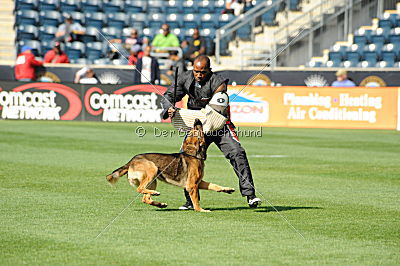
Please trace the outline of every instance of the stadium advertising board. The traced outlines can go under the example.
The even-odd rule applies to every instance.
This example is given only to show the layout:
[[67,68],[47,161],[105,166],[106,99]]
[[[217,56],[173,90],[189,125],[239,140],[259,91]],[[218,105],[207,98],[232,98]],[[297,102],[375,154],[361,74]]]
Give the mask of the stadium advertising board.
[[236,125],[243,126],[261,126],[288,127],[333,128],[366,129],[396,129],[397,125],[398,107],[398,88],[339,88],[325,87],[319,88],[297,87],[271,87],[247,86],[239,95],[238,93],[244,86],[230,86],[229,91],[231,103],[231,110],[232,120]]

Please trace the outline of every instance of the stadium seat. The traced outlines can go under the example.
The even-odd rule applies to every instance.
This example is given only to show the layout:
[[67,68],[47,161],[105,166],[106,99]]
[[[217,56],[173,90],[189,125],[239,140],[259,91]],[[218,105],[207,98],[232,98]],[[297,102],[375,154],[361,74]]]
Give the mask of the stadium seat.
[[203,14],[201,17],[201,28],[217,28],[218,26],[218,20],[219,14]]
[[[108,13],[107,16],[107,25],[110,27],[115,27],[121,29],[125,27],[125,23],[128,22],[128,18],[126,14],[122,12],[120,13]],[[126,26],[128,26],[127,24]]]
[[15,0],[15,10],[19,10],[17,11],[24,10],[32,10],[37,9],[38,5],[38,1],[36,0]]
[[179,28],[183,25],[180,14],[174,13],[171,14],[168,14],[166,18],[166,23],[168,23],[171,29],[178,28]]
[[213,40],[215,38],[216,30],[213,28],[202,28],[200,31],[200,36],[206,38],[210,38],[208,39]]
[[62,19],[61,14],[57,11],[41,11],[39,16],[40,24],[40,25],[45,26],[52,26],[57,27],[61,22],[62,24]]
[[399,14],[393,13],[384,12],[383,17],[382,15],[380,22],[379,20],[379,24],[382,20],[382,23],[386,24],[387,22],[385,21],[389,21],[391,27],[395,27],[397,23],[398,15]]
[[185,39],[184,31],[180,28],[174,28],[173,30],[172,28],[172,32],[177,36],[180,41],[186,40]]
[[70,59],[76,59],[82,57],[85,53],[85,47],[84,43],[76,41],[74,42],[65,44],[65,51]]
[[162,24],[164,24],[166,20],[166,16],[164,14],[158,13],[152,13],[148,15],[148,25],[150,28],[154,28],[157,29],[161,28]]
[[150,14],[157,13],[162,13],[163,11],[163,1],[155,0],[151,0],[147,1],[147,8],[146,13]]
[[210,3],[211,2],[207,0],[204,0],[200,1],[195,1],[196,4],[197,2],[197,12],[200,14],[210,14],[208,13],[213,12],[213,10],[211,10]]
[[94,27],[98,29],[99,30],[101,30],[105,24],[106,18],[105,14],[101,12],[96,12],[94,13],[86,13],[85,16],[85,26],[88,27]]
[[38,30],[36,26],[30,25],[19,25],[17,29],[17,39],[20,40],[32,40],[37,39],[38,35]]
[[100,40],[99,31],[97,28],[91,27],[87,27],[84,35],[81,37],[83,42],[85,43],[94,42]]
[[183,4],[181,1],[170,1],[166,2],[164,9],[165,14],[181,13],[181,9]]
[[395,28],[390,31],[389,40],[390,43],[400,43],[400,27],[396,27],[398,28]]
[[142,0],[128,0],[124,1],[124,12],[125,12],[129,14],[140,13],[144,11],[146,5],[146,1]]
[[18,42],[18,54],[19,54],[22,47],[23,46],[28,46],[32,48],[31,50],[33,54],[37,57],[41,55],[42,54],[41,49],[41,45],[39,41],[33,40],[22,40]]
[[379,50],[380,51],[385,43],[385,37],[381,35],[372,35],[371,38],[371,43],[375,45],[376,46],[376,50]]
[[358,45],[362,50],[363,48],[367,43],[367,37],[363,35],[354,35],[353,39],[353,43]]
[[55,38],[55,34],[57,31],[57,27],[51,26],[41,26],[39,29],[39,39],[42,41],[51,41]]
[[[216,0],[215,2],[214,0],[213,6],[214,4],[213,8],[214,14],[221,14],[222,12],[225,8],[225,1],[223,0]],[[210,4],[212,5],[212,1]],[[260,0],[259,2],[261,2]]]
[[218,22],[218,28],[220,28],[232,21],[234,19],[234,15],[230,14],[223,14],[219,17]]
[[198,21],[195,15],[196,14],[188,13],[190,14],[185,14],[183,18],[183,28],[187,29],[191,29],[196,28],[199,26],[198,23]]
[[329,60],[330,61],[327,61],[325,65],[322,66],[331,67],[340,67],[342,65],[340,61],[333,61]]
[[41,45],[41,55],[43,58],[45,54],[54,47],[54,41],[46,40],[44,41],[42,40],[40,41]]
[[103,54],[105,50],[104,44],[101,42],[92,42],[86,44],[86,58],[90,60],[94,60],[102,57]]
[[298,10],[298,8],[299,0],[289,0],[289,9],[294,11],[297,10]]
[[194,28],[189,28],[191,29],[187,29],[183,30],[183,35],[185,40],[191,39],[194,31]]
[[57,0],[40,0],[38,9],[41,11],[46,11],[50,10],[54,11],[58,9],[59,7],[59,1]]
[[101,59],[97,59],[93,61],[94,64],[99,65],[107,65],[111,64],[111,63],[110,59],[106,58],[99,58]]
[[389,28],[377,28],[373,34],[372,37],[372,42],[375,35],[376,36],[383,36],[385,42],[389,42],[389,38],[391,29]]
[[395,52],[391,51],[383,51],[382,54],[382,61],[386,62],[386,66],[389,67],[393,67],[395,63],[396,56]]
[[[368,63],[368,67],[374,67],[376,65],[378,57],[377,53],[374,51],[364,51],[363,56],[364,61]],[[366,66],[361,66],[364,67]]]
[[90,63],[91,65],[92,61],[88,59],[84,58],[80,58],[76,59],[71,59],[69,60],[71,64],[89,65]]
[[246,24],[239,28],[236,32],[238,38],[242,40],[246,40],[249,41],[251,39],[252,27],[250,24]]
[[120,39],[122,36],[122,30],[118,28],[112,27],[107,27],[102,29],[102,33],[108,40],[113,39]]
[[102,8],[102,1],[100,0],[81,0],[81,9],[83,13],[91,12],[92,13],[96,12],[100,12]]
[[120,58],[122,59],[116,59],[112,60],[112,64],[115,65],[127,65],[128,63],[126,59],[124,58]]
[[158,34],[161,33],[160,29],[150,28],[147,28],[143,29],[143,35],[151,40]]
[[357,30],[354,35],[357,36],[365,36],[365,37],[367,41],[367,43],[370,43],[371,41],[371,36],[373,31],[374,30],[370,29],[361,28]]
[[61,0],[60,3],[60,11],[63,12],[75,12],[79,11],[80,7],[80,1],[78,0]]
[[360,46],[357,44],[352,44],[351,46],[347,48],[346,53],[344,56],[344,60],[345,58],[346,60],[347,52],[356,52],[361,56],[364,49],[367,45],[361,46]]
[[83,13],[73,11],[71,12],[64,12],[62,15],[64,18],[68,16],[68,15],[72,16],[74,22],[76,22],[82,25],[85,25],[85,17]]
[[104,1],[103,6],[103,12],[110,14],[113,13],[121,12],[124,5],[123,1],[119,0],[112,0],[108,1]]
[[396,25],[391,23],[393,22],[392,21],[388,19],[380,19],[378,23],[378,26],[381,28],[388,28],[389,30]]
[[39,13],[33,10],[18,10],[16,14],[16,24],[19,25],[32,25],[36,26],[39,21]]
[[361,57],[360,58],[360,53],[357,51],[347,51],[346,54],[347,61],[350,62],[350,66],[348,67],[353,67],[357,66],[359,62]]
[[329,53],[329,60],[332,61],[335,65],[340,64],[341,60],[342,62],[343,57],[341,52],[340,51],[334,52],[336,51],[332,51],[330,52]]
[[182,7],[183,5],[183,10],[185,14],[193,13],[197,13],[197,6],[194,1],[184,1]]
[[261,16],[263,23],[267,25],[273,26],[277,23],[275,23],[276,12],[277,12],[275,8],[271,8],[265,13]]
[[129,19],[130,21],[130,26],[137,29],[142,29],[146,27],[147,27],[147,15],[143,13],[133,13],[135,14],[131,14]]
[[339,52],[343,60],[344,59],[346,58],[346,51],[347,51],[349,47],[345,45],[336,44],[334,45],[330,48],[330,51],[335,52]]

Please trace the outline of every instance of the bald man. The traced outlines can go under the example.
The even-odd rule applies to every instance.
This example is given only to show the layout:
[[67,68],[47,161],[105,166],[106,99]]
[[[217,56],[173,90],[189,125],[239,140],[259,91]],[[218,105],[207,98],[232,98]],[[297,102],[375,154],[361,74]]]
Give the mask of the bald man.
[[[185,95],[188,95],[188,109],[199,110],[205,107],[211,99],[214,94],[218,92],[227,92],[227,85],[229,80],[219,75],[212,72],[210,65],[210,59],[204,55],[200,55],[194,60],[193,69],[182,73],[178,78],[177,85],[176,102],[180,101]],[[255,196],[255,190],[252,175],[245,151],[241,145],[235,131],[232,122],[228,119],[227,124],[217,132],[205,135],[206,145],[206,149],[212,143],[216,144],[230,162],[239,180],[240,191],[242,195],[247,197],[247,201],[250,207],[254,208],[261,204],[261,200]],[[165,92],[162,104],[164,110],[162,114],[163,119],[174,116],[176,109],[172,106],[174,91],[174,84]],[[193,209],[193,205],[190,198],[189,193],[185,190],[186,203],[179,208],[183,210]]]

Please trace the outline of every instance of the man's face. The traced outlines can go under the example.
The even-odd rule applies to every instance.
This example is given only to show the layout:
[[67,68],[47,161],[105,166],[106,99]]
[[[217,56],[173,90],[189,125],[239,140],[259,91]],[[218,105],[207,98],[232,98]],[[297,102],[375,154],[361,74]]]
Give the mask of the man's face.
[[193,71],[194,77],[197,82],[201,83],[206,79],[209,74],[211,70],[204,65],[205,64],[197,63],[199,64],[194,64]]
[[146,56],[150,56],[151,52],[151,47],[150,46],[146,46],[143,52],[143,55]]
[[345,75],[341,75],[337,76],[337,80],[339,81],[343,81],[347,79],[347,75],[343,74]]
[[73,20],[74,19],[68,18],[65,20],[67,24],[72,24]]
[[165,24],[163,25],[162,26],[163,35],[166,36],[168,35],[170,31],[169,30],[169,26]]
[[199,37],[199,30],[197,29],[195,29],[192,36],[195,40],[196,39]]
[[132,30],[130,36],[132,38],[137,38],[137,31],[136,30]]

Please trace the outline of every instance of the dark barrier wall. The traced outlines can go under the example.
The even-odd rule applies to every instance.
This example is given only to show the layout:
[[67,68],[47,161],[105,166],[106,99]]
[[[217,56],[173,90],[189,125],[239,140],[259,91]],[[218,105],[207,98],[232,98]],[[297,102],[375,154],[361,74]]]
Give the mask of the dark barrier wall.
[[[292,70],[288,71],[279,70],[275,71],[264,71],[257,76],[258,71],[223,71],[217,72],[224,75],[230,79],[230,84],[234,83],[241,85],[251,83],[255,85],[270,86],[307,86],[311,87],[318,86],[329,86],[335,79],[335,71],[307,70]],[[400,86],[400,68],[399,71],[377,71],[373,70],[365,71],[349,71],[349,77],[359,86],[381,87],[392,86]],[[133,84],[133,75],[134,69],[126,68],[95,68],[95,72],[102,84]],[[42,68],[38,70],[38,75],[41,81],[69,83],[73,83],[74,75],[80,69],[77,67],[69,66],[67,67],[52,67]],[[0,80],[7,81],[14,81],[14,70],[12,66],[0,66]],[[172,81],[166,75],[162,75],[162,84],[168,84]]]
[[26,119],[49,120],[79,120],[102,121],[129,122],[162,122],[160,116],[162,111],[160,103],[162,97],[161,95],[166,91],[166,87],[149,85],[135,85],[131,86],[115,85],[88,85],[66,84],[32,82],[34,83],[10,82],[3,82],[0,82],[0,119]]

